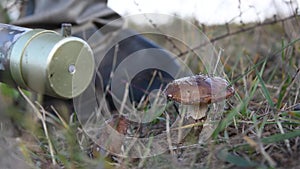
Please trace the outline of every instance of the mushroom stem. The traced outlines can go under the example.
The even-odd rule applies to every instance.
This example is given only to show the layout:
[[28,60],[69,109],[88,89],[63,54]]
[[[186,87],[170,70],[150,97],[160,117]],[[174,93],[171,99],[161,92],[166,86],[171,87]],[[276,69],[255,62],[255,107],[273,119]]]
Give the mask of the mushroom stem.
[[208,112],[209,108],[207,104],[200,103],[199,105],[183,105],[184,109],[185,107],[186,116],[187,118],[192,117],[194,120],[198,120],[206,116],[207,112]]

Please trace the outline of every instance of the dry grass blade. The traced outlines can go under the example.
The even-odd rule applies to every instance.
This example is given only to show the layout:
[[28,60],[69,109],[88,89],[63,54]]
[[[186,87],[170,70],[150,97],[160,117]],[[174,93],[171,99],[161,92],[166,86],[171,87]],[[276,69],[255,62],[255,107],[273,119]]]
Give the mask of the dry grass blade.
[[53,165],[56,165],[56,161],[54,155],[54,149],[51,141],[49,135],[46,123],[46,112],[42,106],[40,104],[39,106],[42,111],[43,115],[43,117],[42,121],[43,127],[45,134],[49,147],[49,149],[52,160]]
[[41,109],[43,114],[41,114],[41,113],[38,109],[33,103],[25,94],[18,86],[18,89],[20,93],[27,102],[31,107],[37,116],[38,118],[42,123],[46,139],[47,139],[48,144],[51,157],[53,166],[54,165],[58,164],[57,163],[55,159],[54,153],[54,149],[51,141],[49,135],[46,123],[46,112],[42,106],[40,105],[38,105],[40,109]]
[[165,112],[166,116],[166,126],[167,140],[169,148],[170,151],[172,156],[175,156],[175,152],[174,152],[172,144],[172,140],[170,130],[170,123],[169,125],[170,118],[167,112],[166,114]]
[[265,148],[264,148],[262,143],[259,142],[258,145],[259,145],[259,149],[261,153],[265,158],[268,162],[270,166],[274,168],[274,166],[275,168],[277,164],[265,150]]
[[193,123],[178,127],[170,129],[173,130],[178,130],[191,128],[201,126],[205,125],[204,124],[204,122],[200,122],[202,121]]
[[[145,25],[128,22],[129,28],[146,30],[147,26],[156,29],[160,36],[148,33],[144,36],[175,55],[174,61],[188,66],[177,72],[175,79],[185,70],[197,73],[202,72],[226,77],[230,74],[228,81],[236,90],[235,98],[227,100],[228,104],[224,111],[220,110],[221,121],[194,121],[186,118],[187,111],[182,110],[173,115],[175,111],[171,103],[164,109],[159,109],[161,104],[159,94],[151,91],[156,84],[157,77],[161,80],[166,80],[161,71],[155,69],[151,78],[147,76],[148,81],[140,86],[125,80],[130,78],[125,78],[121,85],[125,87],[124,93],[114,93],[111,87],[113,79],[117,77],[117,68],[127,56],[123,52],[123,42],[117,42],[114,47],[109,49],[113,56],[108,63],[109,70],[101,70],[99,65],[96,78],[101,83],[91,87],[95,93],[97,106],[84,110],[84,106],[80,107],[84,111],[92,111],[87,121],[81,122],[79,114],[72,113],[69,121],[62,117],[57,107],[40,105],[41,101],[35,102],[35,98],[29,97],[27,93],[19,88],[15,93],[8,92],[5,98],[13,105],[13,109],[4,108],[0,110],[7,112],[17,132],[13,131],[18,139],[18,146],[26,160],[34,167],[45,168],[50,167],[77,168],[234,168],[298,168],[299,164],[300,121],[299,100],[300,86],[299,75],[300,71],[299,62],[300,52],[299,23],[298,8],[293,16],[269,18],[262,22],[244,23],[242,19],[242,0],[238,0],[240,14],[224,25],[209,26],[190,18],[186,19],[207,35],[207,39],[198,41],[184,24],[178,21],[162,24],[155,24],[156,20],[146,14],[142,18],[150,21]],[[87,134],[92,133],[98,140],[99,126],[110,122],[110,118],[120,114],[131,120],[125,128],[120,125],[106,125],[110,130],[102,136],[104,146],[93,151],[99,142]],[[205,142],[198,142],[200,129],[206,127],[208,122],[212,124],[219,124],[212,136]],[[181,42],[179,38],[168,36],[173,29],[179,34],[183,33],[184,39],[196,43],[191,46],[189,43]],[[6,21],[7,8],[11,7],[0,3],[0,20]],[[140,100],[132,99],[128,100],[131,94],[135,94],[134,90],[139,90],[145,93]],[[219,53],[214,49],[213,54],[205,45],[216,47],[220,49]],[[105,155],[104,161],[108,160],[109,167],[98,163]],[[135,122],[134,116],[145,121],[140,126]],[[212,59],[208,67],[203,60],[207,56]],[[157,149],[169,150],[161,154],[151,151]],[[113,42],[113,33],[102,45],[110,44],[110,37]],[[0,120],[0,129],[6,131],[6,125]],[[27,105],[29,114],[21,113]],[[137,7],[142,13],[142,6],[135,1]],[[196,59],[196,51],[201,51],[200,58]],[[154,139],[163,133],[163,140]],[[114,137],[113,130],[117,130],[118,137]],[[234,19],[241,20],[240,24],[235,24]],[[3,90],[0,84],[0,94],[4,94]],[[48,98],[44,98],[45,103],[49,103]],[[5,106],[0,100],[0,107]],[[49,107],[53,113],[47,112]],[[136,155],[141,159],[133,159]],[[97,128],[88,129],[85,126]],[[113,109],[117,107],[118,112]],[[289,28],[291,24],[293,29]]]
[[[277,119],[276,122],[279,129],[281,133],[281,134],[285,134],[283,127],[279,119]],[[290,141],[287,139],[283,140],[285,141],[286,146],[289,153],[292,154],[291,146],[290,145]]]
[[38,119],[42,120],[43,118],[40,112],[35,106],[32,101],[28,98],[22,90],[22,89],[18,87],[18,89],[23,98],[24,98],[33,110]]
[[62,118],[55,108],[51,105],[51,108],[53,111],[58,117],[62,123],[65,129],[69,129],[69,127],[65,120]]
[[291,82],[287,88],[286,91],[281,100],[284,100],[288,94],[292,87],[296,81],[297,80],[297,76],[298,76],[300,72],[300,68],[298,68],[294,76],[292,77]]
[[129,83],[126,83],[125,91],[121,105],[120,110],[121,111],[119,111],[121,115],[124,113],[124,107],[125,107],[129,92]]

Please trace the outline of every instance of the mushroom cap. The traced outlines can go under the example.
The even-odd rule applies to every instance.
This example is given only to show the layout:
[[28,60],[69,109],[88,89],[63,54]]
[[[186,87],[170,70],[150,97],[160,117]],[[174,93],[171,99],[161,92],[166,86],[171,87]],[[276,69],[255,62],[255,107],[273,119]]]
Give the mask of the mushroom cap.
[[223,78],[215,76],[216,77],[211,77],[206,75],[202,75],[198,75],[177,79],[169,83],[165,88],[164,93],[168,99],[184,104],[189,105],[202,104],[208,104],[220,101],[230,97],[234,94],[234,88]]

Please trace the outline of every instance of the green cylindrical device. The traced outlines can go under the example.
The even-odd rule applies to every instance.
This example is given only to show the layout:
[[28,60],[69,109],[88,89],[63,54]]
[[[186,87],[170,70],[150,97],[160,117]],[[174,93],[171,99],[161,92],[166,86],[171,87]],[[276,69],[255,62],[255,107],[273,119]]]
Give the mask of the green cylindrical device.
[[18,86],[40,93],[60,98],[72,98],[81,94],[88,86],[92,79],[94,71],[94,58],[93,53],[90,47],[86,42],[79,38],[62,35],[50,30],[36,29],[30,29],[4,24],[0,24],[0,81],[11,85]]

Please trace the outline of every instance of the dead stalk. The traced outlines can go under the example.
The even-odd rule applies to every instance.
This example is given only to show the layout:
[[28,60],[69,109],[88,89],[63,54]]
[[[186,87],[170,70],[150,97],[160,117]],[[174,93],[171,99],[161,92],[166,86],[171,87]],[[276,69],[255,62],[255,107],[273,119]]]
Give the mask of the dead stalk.
[[166,114],[166,127],[167,139],[169,147],[170,152],[172,156],[175,156],[175,153],[173,149],[171,136],[169,122],[170,118],[167,112]]
[[26,100],[31,107],[38,118],[42,123],[45,136],[47,140],[51,157],[53,166],[54,165],[58,164],[57,163],[55,159],[53,146],[49,136],[47,127],[46,122],[46,112],[41,105],[38,104],[43,114],[41,114],[41,113],[38,109],[29,98],[25,95],[23,91],[18,87],[18,89],[23,98]]
[[65,120],[62,118],[55,108],[51,105],[51,108],[58,117],[62,123],[65,128],[65,129],[69,129],[69,127]]
[[123,110],[124,112],[124,106],[126,105],[127,97],[128,99],[129,87],[129,83],[126,83],[125,91],[121,105],[120,110],[121,111],[119,111],[122,116],[124,114]]
[[265,150],[262,144],[263,143],[259,143],[259,149],[261,153],[265,158],[268,162],[271,167],[276,167],[277,164],[276,163]]
[[[300,68],[298,68],[295,74],[292,78],[292,80],[288,87],[287,86],[286,92],[285,92],[283,97],[282,98],[283,101],[289,93],[292,87],[296,81],[297,77],[298,76],[300,72]],[[282,87],[281,85],[279,89],[283,88]],[[276,94],[278,95],[280,91]],[[281,84],[284,85],[284,82]]]

